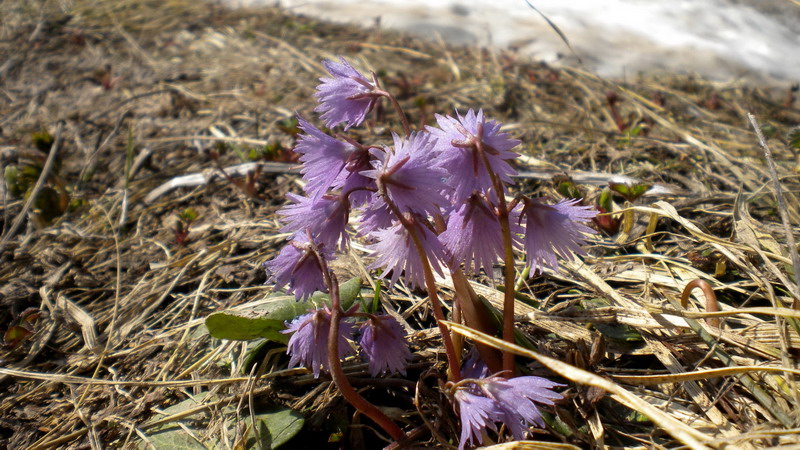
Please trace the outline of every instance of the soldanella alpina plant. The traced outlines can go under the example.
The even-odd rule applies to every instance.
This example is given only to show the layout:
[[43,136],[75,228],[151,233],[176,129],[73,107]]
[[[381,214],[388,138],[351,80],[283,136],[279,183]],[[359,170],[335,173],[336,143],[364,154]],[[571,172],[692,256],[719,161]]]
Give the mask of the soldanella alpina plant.
[[502,361],[484,346],[477,346],[478,353],[461,368],[461,356],[447,328],[433,273],[450,274],[454,281],[458,306],[467,325],[488,332],[482,305],[466,281],[465,274],[483,271],[491,277],[495,265],[503,263],[504,305],[502,338],[514,342],[515,253],[521,252],[531,274],[540,273],[545,267],[558,268],[558,258],[572,258],[583,253],[584,234],[593,232],[587,225],[596,212],[571,200],[552,204],[524,196],[509,198],[508,188],[516,172],[509,162],[518,156],[513,150],[520,142],[501,130],[501,124],[472,109],[454,116],[435,115],[437,124],[413,131],[400,105],[392,94],[381,87],[375,74],[368,79],[344,60],[322,62],[331,76],[322,78],[315,95],[320,104],[315,110],[330,130],[343,125],[343,132],[362,124],[379,101],[388,101],[398,114],[404,131],[393,135],[391,144],[361,143],[343,134],[327,134],[299,116],[300,135],[295,150],[301,155],[304,195],[288,194],[291,203],[278,212],[291,239],[276,257],[264,264],[272,282],[303,300],[317,290],[330,293],[330,305],[301,316],[288,324],[290,365],[307,367],[316,376],[327,371],[347,401],[382,427],[397,442],[404,438],[404,430],[352,388],[342,369],[341,360],[354,354],[356,335],[361,354],[368,362],[371,375],[404,373],[413,356],[405,340],[406,332],[393,316],[342,308],[335,274],[328,268],[337,251],[346,251],[353,238],[365,240],[374,260],[368,269],[380,270],[378,277],[426,289],[448,359],[448,391],[462,422],[460,447],[482,443],[487,430],[497,430],[496,423],[502,423],[515,439],[524,439],[530,427],[544,426],[536,403],[550,405],[562,396],[551,389],[560,386],[548,379],[530,376],[517,376],[513,354],[503,354]]

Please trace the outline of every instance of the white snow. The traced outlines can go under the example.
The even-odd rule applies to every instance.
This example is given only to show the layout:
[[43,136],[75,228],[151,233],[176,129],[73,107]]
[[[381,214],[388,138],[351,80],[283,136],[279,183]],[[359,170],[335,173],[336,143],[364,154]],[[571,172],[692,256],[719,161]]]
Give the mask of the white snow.
[[[727,81],[740,79],[783,84],[800,81],[800,5],[787,0],[776,11],[765,7],[765,0],[738,1],[734,0],[530,0],[533,5],[561,29],[586,67],[606,77],[631,77],[642,71],[663,71],[698,74],[714,79]],[[373,26],[379,17],[381,27],[404,30],[426,37],[443,39],[458,44],[503,47],[514,45],[522,54],[554,64],[575,64],[577,59],[538,13],[521,0],[282,0],[279,5],[288,10],[326,20]],[[240,7],[277,4],[274,0],[221,0],[223,4]]]

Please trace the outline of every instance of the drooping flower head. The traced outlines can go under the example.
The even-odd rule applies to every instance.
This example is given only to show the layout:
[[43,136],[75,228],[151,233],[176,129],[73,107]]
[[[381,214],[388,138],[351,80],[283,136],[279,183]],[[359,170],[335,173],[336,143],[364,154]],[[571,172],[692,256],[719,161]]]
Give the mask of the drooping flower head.
[[361,328],[362,334],[360,341],[361,348],[368,360],[371,376],[376,377],[382,373],[399,373],[405,376],[408,362],[412,359],[412,355],[405,340],[406,333],[398,321],[389,315],[378,315],[371,318],[364,323]]
[[432,215],[439,212],[439,208],[450,203],[442,194],[448,187],[443,181],[448,172],[439,165],[433,142],[428,133],[413,133],[405,140],[393,133],[394,147],[383,152],[376,153],[376,158],[373,162],[374,169],[361,172],[362,175],[376,180],[379,188],[384,190],[392,202],[403,212],[411,211],[423,215]]
[[[475,192],[466,202],[459,205],[457,209],[450,214],[446,230],[438,236],[451,258],[450,262],[457,266],[463,262],[466,270],[476,273],[482,268],[487,274],[492,275],[491,270],[497,259],[504,257],[503,240],[500,224],[493,205],[482,195]],[[514,218],[518,211],[512,211],[510,223],[512,239],[517,240],[517,235],[522,232],[522,228]]]
[[364,176],[361,172],[372,169],[372,162],[375,158],[372,152],[364,148],[360,148],[350,155],[344,170],[334,184],[337,187],[341,187],[341,191],[348,196],[349,201],[353,207],[359,207],[369,202],[374,197],[373,193],[377,191],[377,187],[374,180]]
[[498,376],[487,378],[481,386],[484,393],[495,401],[503,416],[502,422],[507,426],[516,440],[525,439],[529,426],[544,427],[544,423],[536,404],[554,405],[554,400],[559,400],[563,397],[550,389],[563,386],[541,377],[529,376],[524,376],[508,379]]
[[339,245],[341,249],[345,249],[349,241],[349,237],[345,230],[349,217],[350,205],[347,199],[339,195],[328,194],[316,199],[288,193],[287,197],[294,202],[278,211],[286,224],[280,231],[285,232],[300,232],[307,229],[326,247],[333,248]]
[[380,196],[374,195],[366,207],[362,212],[359,228],[359,235],[366,235],[375,231],[392,226],[396,220],[395,216]]
[[[273,259],[264,263],[268,276],[268,282],[273,282],[276,289],[288,284],[288,293],[294,293],[298,300],[309,297],[316,291],[326,291],[322,270],[319,261],[311,248],[307,235],[298,232],[293,240],[283,247],[280,253]],[[329,259],[332,253],[323,246],[317,245],[323,258]]]
[[595,216],[597,211],[590,207],[577,205],[579,200],[563,200],[554,205],[546,205],[535,200],[525,198],[521,216],[525,221],[525,228],[524,245],[527,263],[531,268],[531,275],[542,271],[545,265],[554,269],[558,268],[557,255],[567,259],[574,259],[576,254],[582,255],[586,253],[582,246],[585,240],[583,233],[590,234],[595,232],[585,224]]
[[448,168],[448,184],[453,188],[452,201],[459,202],[466,200],[474,191],[485,192],[492,188],[491,178],[478,151],[478,142],[483,148],[492,170],[502,182],[509,183],[516,171],[506,162],[519,156],[510,150],[519,144],[519,140],[509,138],[507,133],[500,132],[501,124],[493,120],[486,121],[481,109],[476,114],[471,108],[464,117],[457,113],[457,118],[447,116],[435,115],[440,128],[426,127],[437,142],[436,147],[441,156],[441,165]]
[[[413,286],[424,286],[424,271],[420,256],[411,236],[402,224],[397,223],[391,227],[375,231],[370,235],[379,241],[366,247],[377,259],[367,268],[371,269],[382,268],[383,272],[380,278],[384,278],[391,272],[391,283],[395,283],[403,272],[406,281]],[[413,225],[417,231],[430,264],[433,270],[442,275],[440,263],[444,256],[443,250],[435,234],[426,227],[421,225],[414,221]]]
[[[329,371],[328,356],[328,342],[331,323],[331,313],[326,307],[298,317],[292,321],[282,333],[287,334],[293,333],[288,342],[287,354],[291,356],[289,366],[294,367],[303,366],[313,371],[315,378],[319,377],[321,370]],[[355,353],[347,339],[352,339],[355,329],[353,323],[342,320],[339,327],[338,350],[340,359]]]
[[497,430],[495,423],[502,420],[502,413],[497,406],[496,402],[491,399],[478,394],[474,393],[467,389],[458,389],[454,395],[455,400],[458,405],[459,413],[462,423],[459,450],[463,450],[467,446],[472,446],[475,441],[479,445],[483,443],[483,433],[485,429]]
[[472,347],[462,363],[461,372],[462,377],[466,379],[471,378],[478,379],[483,378],[487,378],[490,374],[489,368],[482,359],[476,347]]
[[356,150],[354,146],[348,143],[342,142],[326,134],[308,122],[303,117],[298,116],[299,127],[305,134],[298,135],[298,142],[293,150],[301,155],[299,159],[303,164],[301,170],[303,177],[307,182],[305,190],[314,199],[318,198],[334,186],[334,182],[340,177],[351,154]]
[[531,426],[543,427],[544,423],[536,404],[553,405],[555,400],[559,400],[563,396],[551,390],[562,385],[540,377],[525,376],[508,379],[500,376],[493,376],[482,379],[466,379],[459,383],[454,396],[462,422],[460,449],[472,444],[476,440],[480,445],[483,441],[483,434],[486,429],[497,431],[495,422],[501,422],[506,425],[515,440],[524,440]]
[[360,125],[364,120],[366,116],[374,107],[377,101],[381,96],[375,83],[369,81],[347,62],[344,58],[340,57],[340,63],[328,60],[321,62],[332,78],[320,78],[321,84],[317,86],[317,91],[314,95],[320,102],[315,111],[320,113],[328,128],[332,128],[341,123],[345,123],[345,131],[351,127]]

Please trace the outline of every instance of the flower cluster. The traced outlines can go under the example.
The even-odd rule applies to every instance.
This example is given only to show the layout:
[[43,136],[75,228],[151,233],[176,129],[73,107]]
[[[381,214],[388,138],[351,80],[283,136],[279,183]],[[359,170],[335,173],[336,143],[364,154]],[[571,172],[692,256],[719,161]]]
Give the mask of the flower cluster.
[[[362,325],[360,343],[363,353],[367,359],[371,374],[376,377],[383,373],[398,373],[405,374],[405,369],[412,356],[405,341],[406,334],[401,325],[389,315],[370,315],[368,320]],[[315,377],[319,377],[321,371],[329,371],[328,354],[328,341],[331,324],[331,311],[324,307],[295,318],[282,333],[292,334],[288,343],[288,352],[291,356],[289,365],[293,367],[302,366],[312,370]],[[341,321],[338,338],[338,355],[340,359],[353,355],[354,351],[349,342],[355,333],[356,327],[349,321]]]
[[[482,270],[491,276],[493,266],[503,261],[511,251],[523,251],[532,274],[558,266],[558,258],[572,258],[584,252],[581,247],[595,211],[570,200],[551,205],[524,196],[506,200],[507,188],[516,172],[511,163],[518,155],[512,150],[521,143],[501,130],[501,123],[485,117],[482,110],[448,116],[436,115],[436,125],[412,132],[396,100],[380,87],[374,74],[370,80],[343,59],[322,63],[331,76],[322,78],[315,95],[320,102],[316,110],[329,129],[343,125],[343,132],[362,123],[380,100],[388,98],[399,112],[406,132],[401,136],[393,133],[391,145],[365,145],[343,135],[326,133],[299,117],[300,135],[295,151],[301,155],[304,195],[289,194],[290,204],[278,212],[291,239],[278,256],[264,265],[275,286],[287,285],[298,299],[308,298],[315,290],[325,291],[326,268],[335,251],[348,249],[352,232],[367,241],[374,260],[368,269],[380,269],[380,276],[394,283],[401,279],[411,286],[430,286],[433,272],[465,270],[474,274]],[[466,383],[455,392],[463,421],[462,443],[482,440],[480,430],[504,421],[515,437],[522,436],[529,425],[541,425],[541,419],[533,402],[549,404],[559,396],[548,389],[557,385],[536,377],[505,378],[483,376]],[[389,316],[347,312],[340,328],[339,357],[353,355],[354,317],[364,317],[359,344],[373,374],[403,373],[411,357],[401,325]],[[325,308],[299,317],[289,324],[291,365],[302,365],[314,371],[328,370],[328,336],[332,314]]]
[[[312,294],[310,288],[320,288],[320,278],[302,250],[302,239],[309,233],[330,256],[335,248],[344,250],[349,242],[347,227],[352,211],[360,212],[359,234],[372,241],[369,247],[376,259],[369,269],[382,269],[382,276],[397,282],[401,275],[412,285],[423,285],[420,255],[414,239],[421,241],[424,255],[436,270],[464,265],[469,272],[488,271],[504,255],[497,199],[516,172],[508,162],[518,156],[511,150],[520,143],[501,131],[501,124],[485,117],[482,111],[469,110],[465,115],[436,116],[438,126],[401,137],[393,134],[392,146],[368,146],[328,135],[301,118],[300,127],[303,132],[295,149],[301,156],[306,196],[289,194],[290,204],[279,212],[286,223],[282,231],[295,233],[289,246],[296,249],[282,254],[266,266],[276,284],[288,283],[299,299]],[[547,267],[557,268],[557,257],[570,258],[582,253],[583,233],[593,232],[585,225],[596,214],[593,209],[568,201],[547,205],[533,199],[523,198],[518,207],[509,212],[514,248],[527,254],[527,263],[535,274]],[[345,123],[345,129],[361,124],[380,97],[381,90],[342,59],[340,63],[328,61],[324,63],[333,78],[323,78],[317,93],[320,103],[318,109],[329,127]],[[438,234],[430,220],[439,217],[446,218],[447,229]]]

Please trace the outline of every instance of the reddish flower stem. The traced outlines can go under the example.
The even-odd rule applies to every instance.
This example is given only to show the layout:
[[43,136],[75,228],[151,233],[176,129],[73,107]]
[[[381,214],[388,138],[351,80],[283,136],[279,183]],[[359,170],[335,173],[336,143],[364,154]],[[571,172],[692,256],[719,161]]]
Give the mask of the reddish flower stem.
[[[409,137],[411,133],[410,124],[406,115],[399,103],[394,95],[387,91],[380,88],[376,90],[376,93],[385,97],[388,99],[397,113],[401,120],[402,124],[406,137]],[[377,87],[378,80],[373,72],[373,79]]]
[[440,301],[437,292],[434,275],[420,238],[415,228],[411,225],[406,227],[413,241],[422,262],[426,287],[430,299],[433,307],[432,310],[441,334],[448,360],[450,379],[457,382],[461,380],[460,365],[460,359],[457,354],[449,331],[443,323],[445,319]]
[[[515,305],[515,272],[513,248],[509,217],[510,213],[505,197],[505,192],[502,182],[492,169],[480,136],[483,134],[482,124],[478,124],[478,136],[474,141],[478,153],[491,179],[498,201],[498,218],[501,228],[504,252],[504,292],[503,315],[503,340],[512,344],[516,341],[514,337]],[[503,352],[503,370],[512,377],[515,371],[515,356],[509,352]]]
[[[709,312],[716,312],[720,310],[716,295],[711,285],[707,281],[700,279],[694,279],[685,286],[681,296],[681,305],[683,308],[687,308],[690,293],[696,288],[701,289],[704,294],[706,301],[706,310]],[[705,319],[708,325],[718,328],[720,327],[720,319],[715,317],[710,317]]]
[[339,350],[338,346],[340,323],[345,313],[341,306],[338,282],[335,275],[328,268],[318,249],[312,243],[312,248],[322,269],[325,283],[329,290],[331,301],[331,324],[328,339],[328,361],[330,373],[335,384],[345,399],[359,411],[374,421],[396,441],[400,441],[404,436],[404,432],[387,416],[357,392],[352,386],[343,371],[339,357]]
[[440,331],[448,360],[448,370],[451,379],[455,381],[461,380],[460,365],[460,359],[457,354],[449,331],[442,321],[446,319],[444,315],[442,306],[438,297],[435,279],[430,263],[425,252],[424,246],[414,224],[407,218],[403,214],[392,200],[388,196],[383,185],[379,183],[379,190],[386,204],[407,231],[412,239],[422,264],[426,288],[428,296],[431,301],[433,313]]

